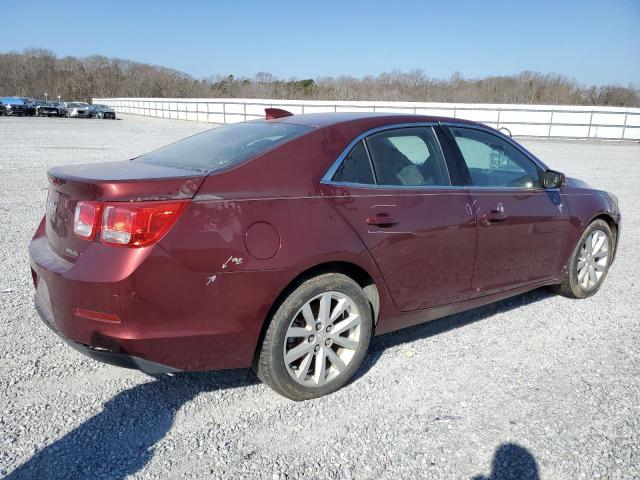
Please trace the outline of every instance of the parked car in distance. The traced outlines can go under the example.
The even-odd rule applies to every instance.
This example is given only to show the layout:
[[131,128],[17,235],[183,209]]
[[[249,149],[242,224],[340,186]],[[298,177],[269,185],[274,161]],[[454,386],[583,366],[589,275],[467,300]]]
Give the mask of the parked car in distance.
[[304,400],[331,393],[348,383],[363,362],[372,334],[381,334],[473,308],[547,285],[570,298],[586,298],[598,291],[616,254],[621,217],[616,196],[554,171],[515,141],[484,125],[459,119],[378,113],[295,114],[267,108],[267,119],[218,127],[127,161],[56,167],[48,171],[49,191],[45,214],[29,247],[37,310],[47,324],[73,347],[95,359],[152,373],[253,367],[260,379],[289,399]]
[[89,106],[88,111],[88,117],[91,118],[112,119],[116,119],[116,115],[115,110],[108,106],[98,104],[94,104]]
[[4,97],[0,99],[0,115],[16,115],[23,116],[28,115],[28,107],[26,102],[22,98],[18,97]]
[[63,102],[51,101],[50,101],[46,104],[57,112],[56,115],[59,117],[66,117],[68,112],[68,111]]
[[66,116],[69,117],[77,117],[84,118],[88,117],[88,109],[90,105],[86,103],[80,102],[65,102],[64,105],[67,111]]
[[47,102],[38,100],[33,100],[27,103],[28,114],[34,116],[58,116],[58,109]]

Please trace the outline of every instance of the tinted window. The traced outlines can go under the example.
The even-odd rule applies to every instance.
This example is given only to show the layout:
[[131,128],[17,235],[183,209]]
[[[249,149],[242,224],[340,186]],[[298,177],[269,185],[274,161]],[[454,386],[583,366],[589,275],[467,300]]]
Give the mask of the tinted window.
[[447,186],[451,185],[444,157],[432,128],[428,127],[412,128],[395,129],[375,134],[366,139],[379,185],[421,186]]
[[336,171],[333,180],[337,182],[345,182],[361,184],[375,184],[370,162],[363,142],[361,140],[349,153],[344,159]]
[[141,156],[135,160],[161,165],[195,169],[207,171],[213,171],[234,165],[311,130],[311,127],[281,123],[249,122],[222,126],[193,136]]
[[474,185],[478,186],[495,187],[534,188],[541,187],[540,174],[535,164],[523,153],[506,141],[493,134],[478,130],[466,128],[449,128],[460,150],[467,165]]

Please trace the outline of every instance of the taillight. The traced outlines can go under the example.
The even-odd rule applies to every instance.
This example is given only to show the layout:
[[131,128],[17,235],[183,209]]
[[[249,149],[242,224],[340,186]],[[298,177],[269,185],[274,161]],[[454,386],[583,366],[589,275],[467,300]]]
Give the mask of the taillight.
[[[149,202],[121,203],[78,202],[75,214],[74,231],[82,238],[89,239],[100,230],[99,238],[104,243],[121,246],[140,247],[154,243],[164,235],[178,218],[188,201],[159,202],[151,201]],[[82,228],[75,229],[85,214],[87,220],[91,219],[89,210],[84,208],[86,204],[96,204],[100,206],[94,212],[96,223],[96,228],[90,232],[91,236],[87,236]]]
[[128,244],[131,240],[134,228],[133,226],[136,213],[128,207],[110,206],[106,206],[103,211],[101,234],[101,240],[109,243],[122,244]]
[[74,233],[80,237],[89,240],[93,239],[98,227],[100,215],[100,209],[101,205],[99,202],[81,201],[76,204],[74,219]]

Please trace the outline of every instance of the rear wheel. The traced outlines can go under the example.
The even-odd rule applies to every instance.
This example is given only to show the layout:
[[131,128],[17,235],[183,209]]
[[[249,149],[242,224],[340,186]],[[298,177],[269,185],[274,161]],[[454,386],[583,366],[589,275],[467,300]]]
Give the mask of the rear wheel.
[[586,298],[596,293],[602,284],[608,271],[614,247],[612,232],[608,224],[603,220],[598,219],[589,225],[581,237],[573,253],[562,283],[554,287],[556,292],[571,298]]
[[352,279],[342,274],[328,273],[313,278],[303,283],[288,295],[272,317],[254,364],[254,369],[261,380],[282,395],[297,401],[315,398],[334,392],[349,382],[360,366],[366,354],[372,333],[372,317],[369,303],[360,286]]

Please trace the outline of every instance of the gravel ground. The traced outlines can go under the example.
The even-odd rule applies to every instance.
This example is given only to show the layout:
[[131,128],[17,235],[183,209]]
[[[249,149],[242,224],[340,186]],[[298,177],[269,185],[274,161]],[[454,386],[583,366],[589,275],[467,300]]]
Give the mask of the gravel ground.
[[583,301],[568,300],[541,289],[494,305],[377,338],[356,381],[334,395],[298,404],[278,396],[246,370],[152,377],[137,372],[99,364],[63,345],[41,322],[34,312],[26,246],[44,211],[47,169],[53,165],[125,159],[209,127],[210,125],[122,115],[119,121],[0,117],[0,261],[0,478],[242,478],[291,479],[524,478],[529,479],[640,478],[640,328],[638,324],[640,261],[636,247],[640,242],[640,144],[526,139],[521,142],[555,168],[618,194],[624,217],[622,246],[605,284],[596,296]]

